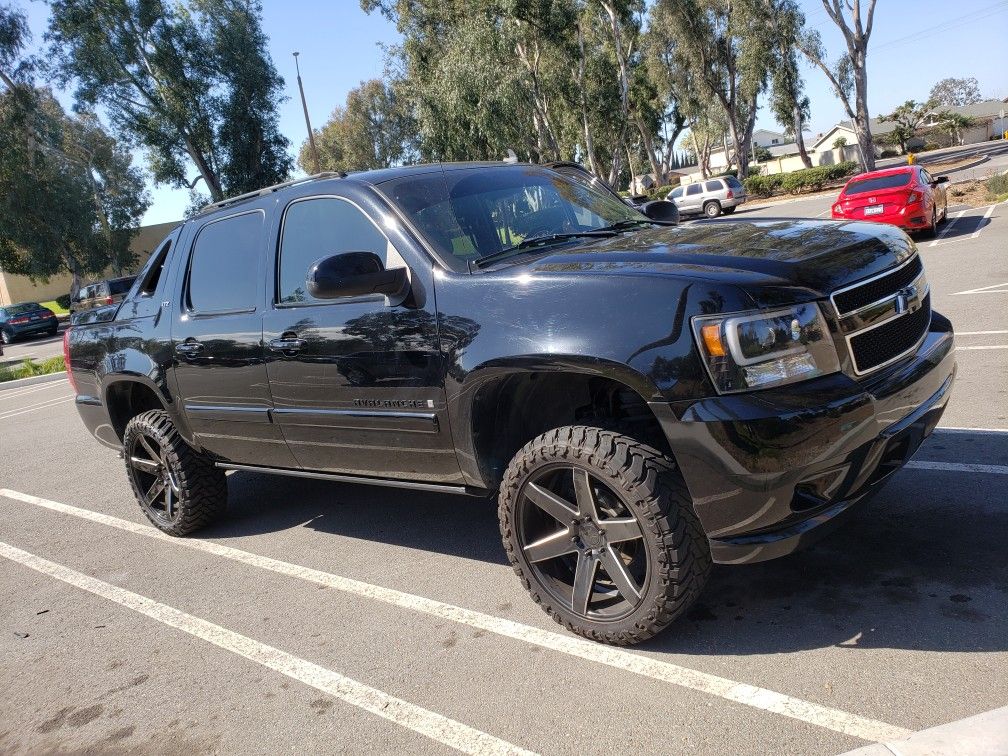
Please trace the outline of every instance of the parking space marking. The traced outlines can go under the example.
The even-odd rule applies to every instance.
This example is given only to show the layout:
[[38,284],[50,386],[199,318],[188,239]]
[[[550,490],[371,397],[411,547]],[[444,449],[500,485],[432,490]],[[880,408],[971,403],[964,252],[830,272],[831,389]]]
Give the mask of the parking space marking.
[[427,598],[286,562],[198,538],[177,539],[164,534],[153,527],[8,489],[0,489],[1,496],[159,540],[170,544],[208,553],[279,574],[454,622],[680,687],[704,693],[760,710],[778,714],[826,729],[870,741],[880,742],[907,737],[909,730],[851,713],[796,698],[774,691],[658,660],[617,648],[538,628]]
[[935,432],[952,433],[990,434],[1008,434],[1008,429],[986,428],[981,428],[954,426],[940,426],[935,429]]
[[912,460],[906,463],[905,467],[911,469],[961,472],[982,473],[1000,475],[1008,475],[1008,466],[992,465],[969,463],[950,463]]
[[966,213],[969,208],[965,208],[954,216],[951,220],[947,220],[944,228],[932,242],[927,246],[932,247],[936,246],[939,242],[954,226],[957,221]]
[[992,204],[988,209],[979,223],[976,230],[974,232],[969,238],[974,239],[980,234],[980,232],[984,226],[984,222],[988,220],[992,214],[997,204]]
[[24,387],[19,389],[12,389],[0,390],[0,399],[14,398],[47,390],[54,388],[67,388],[69,384],[62,381],[52,381],[42,384]]
[[1004,293],[1008,293],[1008,282],[978,288],[952,293],[951,296],[981,294],[992,293],[990,294]]
[[58,398],[50,399],[40,403],[21,408],[13,409],[0,413],[0,420],[32,412],[54,406],[74,399],[73,395]]
[[1008,334],[1008,330],[991,330],[989,331],[976,331],[970,332],[966,331],[962,332],[958,331],[954,332],[956,336],[971,336],[994,335],[999,335]]
[[1008,345],[986,345],[984,346],[957,346],[955,351],[969,351],[992,350],[1008,349]]
[[132,610],[285,675],[320,691],[464,753],[473,754],[531,754],[531,752],[488,734],[278,649],[151,599],[0,542],[0,556]]

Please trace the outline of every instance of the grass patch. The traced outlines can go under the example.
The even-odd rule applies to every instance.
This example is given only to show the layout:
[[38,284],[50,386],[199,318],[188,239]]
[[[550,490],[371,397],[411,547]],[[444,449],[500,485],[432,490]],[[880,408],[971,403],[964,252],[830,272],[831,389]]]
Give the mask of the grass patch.
[[993,202],[1000,201],[1008,197],[1008,173],[996,174],[988,178],[984,183],[988,193],[988,198]]
[[61,372],[65,370],[64,358],[60,355],[38,362],[30,358],[25,359],[21,364],[7,367],[0,367],[0,382],[4,382],[24,378]]
[[58,316],[67,315],[69,314],[69,310],[59,304],[56,300],[39,303],[44,307],[49,309]]

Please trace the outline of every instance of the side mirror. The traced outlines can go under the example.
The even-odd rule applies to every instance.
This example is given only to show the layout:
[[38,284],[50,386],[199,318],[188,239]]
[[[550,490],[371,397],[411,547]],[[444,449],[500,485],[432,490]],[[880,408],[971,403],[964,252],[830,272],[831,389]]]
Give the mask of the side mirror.
[[318,299],[330,299],[377,294],[393,297],[405,294],[409,286],[408,272],[406,268],[386,269],[376,253],[360,251],[342,253],[318,260],[310,268],[306,277],[306,288],[310,295]]
[[678,224],[680,217],[678,207],[672,202],[668,200],[656,200],[647,202],[640,207],[641,212],[650,219],[661,223],[672,224]]
[[934,184],[940,184],[949,182],[949,177],[942,175],[934,178]]

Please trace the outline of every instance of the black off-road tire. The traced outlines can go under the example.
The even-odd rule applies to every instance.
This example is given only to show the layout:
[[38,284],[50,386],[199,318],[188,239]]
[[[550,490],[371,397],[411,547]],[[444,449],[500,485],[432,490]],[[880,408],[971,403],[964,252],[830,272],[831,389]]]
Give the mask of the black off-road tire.
[[[657,450],[619,432],[587,426],[568,426],[554,429],[530,441],[517,453],[506,470],[499,494],[499,520],[504,546],[512,567],[533,599],[557,622],[573,632],[596,641],[622,646],[640,643],[665,629],[692,605],[706,584],[711,568],[710,546],[694,511],[689,493],[675,462]],[[649,576],[639,605],[631,614],[608,622],[575,613],[540,582],[521,546],[516,519],[520,494],[526,482],[544,468],[558,463],[584,469],[620,496],[640,524],[646,546]]]
[[[142,511],[159,530],[173,536],[185,536],[205,527],[220,517],[225,512],[227,501],[227,483],[224,471],[214,466],[213,462],[193,449],[182,439],[168,415],[162,410],[150,410],[132,418],[126,426],[123,445],[128,479]],[[178,485],[177,515],[170,521],[144,504],[144,492],[140,491],[131,468],[130,453],[135,437],[139,434],[156,441]]]
[[720,204],[717,200],[711,200],[703,204],[703,211],[707,218],[717,218],[722,212],[722,208]]

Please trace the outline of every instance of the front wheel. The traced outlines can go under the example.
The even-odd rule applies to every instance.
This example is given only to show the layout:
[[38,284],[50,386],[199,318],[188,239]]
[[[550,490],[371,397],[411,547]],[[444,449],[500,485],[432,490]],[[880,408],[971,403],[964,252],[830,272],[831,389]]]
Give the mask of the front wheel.
[[709,218],[716,218],[721,214],[722,210],[720,204],[716,201],[709,201],[703,207],[703,213]]
[[179,435],[167,413],[162,410],[151,410],[132,418],[126,426],[123,441],[123,450],[127,473],[131,486],[144,514],[160,530],[175,537],[187,535],[209,524],[223,513],[227,500],[227,482],[223,470],[216,468],[211,460],[192,449]]
[[555,620],[579,635],[616,645],[628,645],[648,639],[672,623],[695,601],[707,580],[711,565],[709,546],[693,509],[686,486],[672,459],[626,435],[593,427],[569,426],[553,430],[529,442],[512,460],[503,479],[499,500],[499,518],[504,545],[513,568],[533,598]]
[[13,333],[5,329],[0,330],[0,340],[3,344],[8,345],[12,344],[14,340]]

